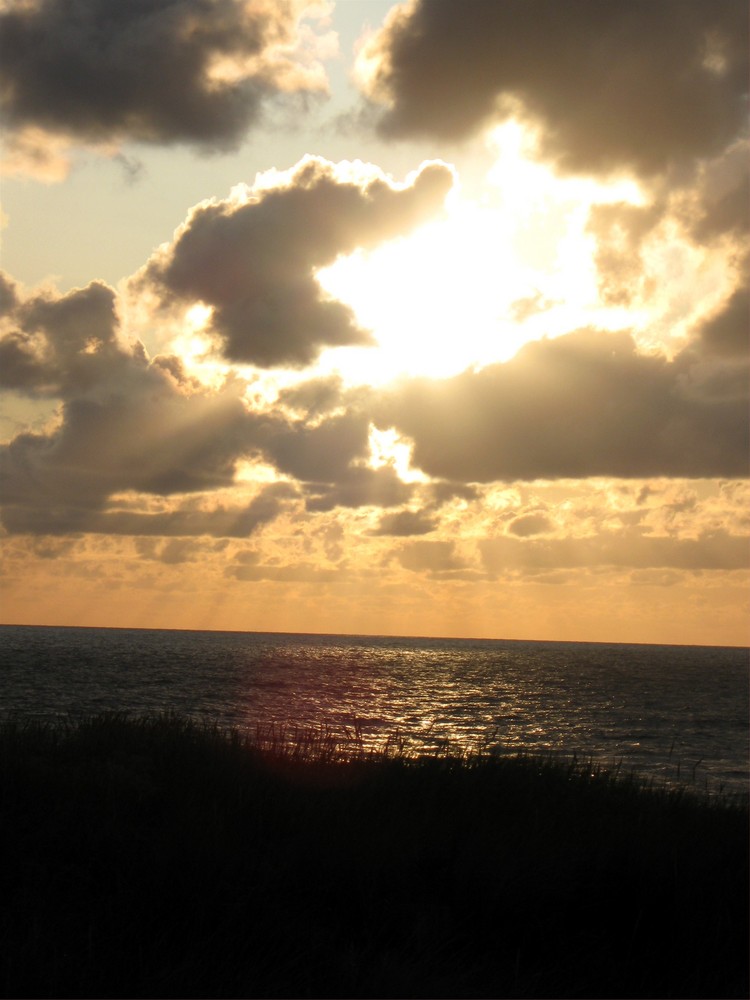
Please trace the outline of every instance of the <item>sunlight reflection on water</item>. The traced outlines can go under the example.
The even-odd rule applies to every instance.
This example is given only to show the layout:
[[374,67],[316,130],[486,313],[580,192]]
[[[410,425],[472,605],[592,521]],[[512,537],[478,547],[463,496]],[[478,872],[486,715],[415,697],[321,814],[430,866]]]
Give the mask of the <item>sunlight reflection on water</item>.
[[739,649],[534,642],[516,642],[94,629],[4,627],[0,629],[0,704],[4,710],[46,717],[69,713],[76,715],[113,710],[142,714],[170,710],[252,732],[266,725],[355,727],[365,747],[375,747],[393,735],[413,750],[426,752],[446,745],[503,753],[564,753],[639,772],[648,778],[689,780],[704,788],[748,791],[748,651]]

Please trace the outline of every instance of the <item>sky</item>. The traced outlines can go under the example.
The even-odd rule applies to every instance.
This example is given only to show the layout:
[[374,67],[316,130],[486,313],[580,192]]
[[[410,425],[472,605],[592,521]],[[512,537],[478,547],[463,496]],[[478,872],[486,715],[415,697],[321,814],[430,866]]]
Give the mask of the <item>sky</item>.
[[11,623],[728,645],[749,644],[748,333],[748,16],[745,0],[418,0],[402,4],[386,0],[0,0],[0,112],[3,128],[0,284],[0,518],[3,551],[2,620]]

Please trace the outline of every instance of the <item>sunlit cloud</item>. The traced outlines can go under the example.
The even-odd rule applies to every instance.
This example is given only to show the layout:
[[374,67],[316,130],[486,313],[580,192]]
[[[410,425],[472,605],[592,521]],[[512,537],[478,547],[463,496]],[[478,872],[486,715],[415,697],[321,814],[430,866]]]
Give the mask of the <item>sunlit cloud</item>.
[[[0,273],[0,384],[4,391],[0,514],[14,613],[25,620],[43,606],[68,621],[147,621],[225,627],[569,637],[741,641],[746,632],[748,392],[746,9],[738,2],[653,4],[582,2],[564,10],[554,1],[395,4],[354,54],[337,37],[353,39],[371,5],[231,0],[137,5],[81,0],[69,24],[61,0],[2,4],[0,25],[21,39],[3,62],[8,180],[8,268],[27,283]],[[22,263],[55,242],[77,260],[79,224],[88,221],[88,252],[75,288],[30,278]],[[125,233],[135,248],[126,266],[106,264]],[[136,184],[105,168],[118,159]],[[365,99],[344,83],[354,68]],[[337,110],[326,120],[323,100],[330,92]],[[121,61],[130,37],[136,39],[134,59]],[[155,30],[140,31],[147,7]],[[33,215],[27,187],[43,206]],[[22,177],[56,183],[23,186]]]
[[328,95],[328,80],[325,63],[337,54],[337,36],[330,26],[331,3],[296,0],[283,4],[260,0],[216,0],[208,5],[186,0],[177,5],[161,0],[146,5],[124,4],[116,10],[100,0],[78,0],[73,17],[67,5],[55,2],[35,4],[15,3],[0,6],[1,88],[0,108],[9,138],[8,168],[47,181],[64,179],[70,164],[69,150],[75,147],[114,154],[123,143],[188,144],[205,151],[231,150],[260,123],[267,105],[284,97]]
[[[634,180],[602,181],[557,177],[551,168],[534,160],[533,134],[513,120],[495,129],[487,140],[496,157],[479,200],[462,193],[458,183],[446,201],[445,218],[424,224],[414,234],[369,251],[360,250],[317,272],[317,280],[328,293],[351,307],[362,326],[372,331],[378,343],[376,359],[354,351],[328,356],[322,363],[355,379],[384,382],[402,374],[442,377],[512,357],[527,340],[561,334],[588,323],[607,330],[645,322],[645,315],[603,306],[599,295],[595,239],[587,227],[592,206],[614,202],[641,205],[644,197]],[[519,300],[538,297],[550,304],[541,314],[519,323],[514,307]]]

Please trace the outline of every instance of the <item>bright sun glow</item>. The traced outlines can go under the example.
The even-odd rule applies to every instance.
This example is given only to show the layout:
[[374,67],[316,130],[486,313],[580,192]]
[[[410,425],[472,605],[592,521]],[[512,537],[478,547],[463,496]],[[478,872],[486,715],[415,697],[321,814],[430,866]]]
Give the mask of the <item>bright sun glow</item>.
[[405,440],[393,429],[380,430],[371,425],[369,435],[370,459],[369,463],[371,467],[376,468],[386,465],[392,465],[402,482],[426,482],[427,478],[422,472],[411,465],[411,445]]
[[[443,216],[410,234],[368,252],[361,250],[316,273],[324,293],[351,306],[360,325],[373,333],[376,347],[331,348],[322,353],[315,375],[337,373],[349,384],[382,384],[402,375],[441,378],[510,359],[525,343],[545,337],[556,337],[585,326],[630,330],[643,350],[674,351],[697,320],[696,308],[715,309],[726,295],[726,260],[662,232],[658,240],[641,248],[641,265],[658,294],[616,305],[602,301],[595,235],[588,230],[593,205],[612,203],[644,205],[644,195],[632,180],[602,182],[580,177],[560,177],[534,158],[534,136],[513,120],[495,129],[488,138],[493,164],[476,189],[467,193],[458,184],[448,197]],[[231,368],[220,359],[210,332],[211,308],[198,302],[187,310],[171,346],[183,359],[187,369],[207,385],[220,386]],[[297,371],[263,372],[234,365],[233,372],[247,379],[255,403],[269,405],[281,387],[298,379]]]
[[593,237],[585,231],[590,209],[594,203],[621,201],[640,203],[640,192],[632,181],[605,185],[591,180],[558,178],[548,168],[531,160],[526,134],[516,122],[509,122],[494,131],[490,140],[497,154],[479,201],[454,190],[449,197],[444,218],[424,226],[407,238],[396,240],[369,253],[358,252],[317,273],[319,283],[327,293],[351,306],[360,324],[372,331],[379,346],[374,350],[337,350],[324,357],[323,367],[351,378],[380,383],[401,374],[440,377],[511,358],[524,343],[542,336],[556,336],[589,322],[608,329],[623,325],[621,310],[602,308],[598,300]]

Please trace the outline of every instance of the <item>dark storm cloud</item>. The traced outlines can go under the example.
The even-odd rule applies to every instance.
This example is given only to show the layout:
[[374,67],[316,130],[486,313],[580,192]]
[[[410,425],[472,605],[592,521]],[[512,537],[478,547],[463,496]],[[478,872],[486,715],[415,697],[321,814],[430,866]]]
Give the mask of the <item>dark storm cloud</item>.
[[[661,476],[745,476],[748,472],[747,372],[741,382],[736,365],[703,364],[688,350],[671,362],[662,357],[639,354],[629,334],[586,330],[526,345],[511,361],[443,380],[414,379],[384,392],[374,410],[378,426],[393,427],[413,441],[413,464],[432,476],[465,483],[598,476],[631,477]],[[733,386],[730,392],[716,381],[726,379]]]
[[292,0],[253,0],[252,4],[233,0],[36,0],[32,3],[11,1],[0,10],[0,105],[7,130],[19,130],[30,126],[86,143],[126,140],[165,143],[185,142],[209,149],[235,148],[250,127],[257,123],[265,100],[283,90],[319,90],[321,85],[274,51],[276,46],[294,41],[300,5]]
[[171,246],[158,252],[140,274],[137,284],[151,284],[166,304],[200,302],[213,307],[212,329],[221,338],[223,351],[228,360],[266,367],[280,366],[299,367],[312,363],[324,347],[372,343],[371,335],[359,326],[350,308],[325,296],[315,279],[316,270],[331,264],[339,257],[402,235],[438,212],[454,178],[446,166],[426,164],[408,187],[398,188],[379,172],[360,182],[343,180],[334,165],[316,157],[305,157],[277,187],[260,191],[244,204],[225,200],[195,207]]
[[368,86],[371,96],[387,105],[378,126],[386,137],[428,136],[460,141],[500,117],[519,111],[541,125],[541,151],[568,170],[605,172],[626,166],[647,177],[662,172],[671,165],[714,154],[725,146],[745,127],[748,78],[748,15],[745,0],[621,0],[615,3],[598,0],[422,0],[396,10],[365,49],[372,74]]

